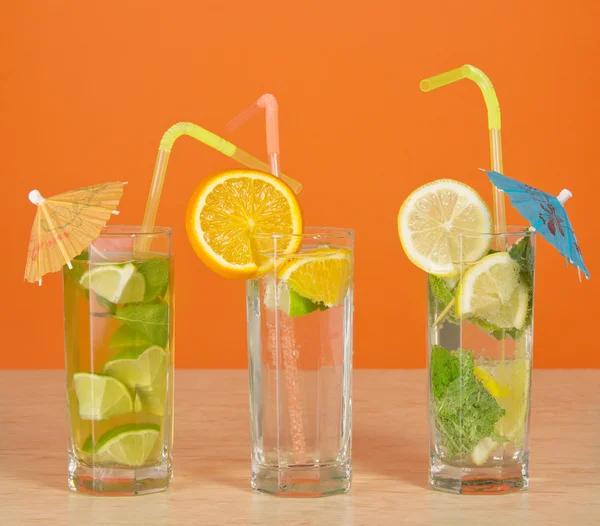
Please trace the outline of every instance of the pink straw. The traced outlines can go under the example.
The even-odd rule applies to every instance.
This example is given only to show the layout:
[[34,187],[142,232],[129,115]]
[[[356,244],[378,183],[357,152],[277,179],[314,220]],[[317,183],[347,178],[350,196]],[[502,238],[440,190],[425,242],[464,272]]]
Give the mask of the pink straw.
[[279,164],[280,164],[278,113],[278,104],[276,98],[270,94],[264,94],[253,104],[229,122],[227,126],[227,131],[232,131],[236,129],[258,113],[260,109],[265,109],[266,121],[266,139],[268,156],[272,174],[279,177],[280,173]]
[[[306,441],[303,426],[301,396],[297,362],[297,355],[293,327],[293,323],[282,322],[281,335],[284,341],[280,343],[279,339],[275,339],[277,346],[281,348],[288,403],[288,411],[294,461],[295,464],[306,464]],[[253,104],[229,122],[226,128],[230,131],[234,130],[258,113],[259,109],[265,109],[266,117],[266,139],[271,173],[279,178],[279,166],[280,160],[279,143],[278,104],[276,98],[270,94],[264,94]]]

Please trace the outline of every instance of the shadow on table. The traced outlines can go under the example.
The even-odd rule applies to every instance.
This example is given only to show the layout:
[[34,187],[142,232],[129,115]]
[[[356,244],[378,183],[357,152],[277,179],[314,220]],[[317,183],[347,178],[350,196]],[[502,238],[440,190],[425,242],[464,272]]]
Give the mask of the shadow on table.
[[428,473],[427,440],[421,441],[414,437],[406,436],[406,432],[401,432],[397,434],[386,433],[386,425],[382,426],[370,432],[358,429],[354,431],[353,450],[353,471],[357,477],[364,472],[376,474],[392,480],[401,480],[411,485],[428,489]]

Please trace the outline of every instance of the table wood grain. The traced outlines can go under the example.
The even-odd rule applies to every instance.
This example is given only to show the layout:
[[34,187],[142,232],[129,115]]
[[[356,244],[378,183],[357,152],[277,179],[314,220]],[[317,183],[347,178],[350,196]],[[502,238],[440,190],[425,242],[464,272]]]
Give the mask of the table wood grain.
[[355,372],[354,411],[353,486],[349,494],[321,499],[285,499],[254,493],[249,486],[249,435],[247,379],[246,371],[176,371],[176,406],[173,486],[166,492],[142,497],[92,497],[71,492],[66,485],[67,458],[66,453],[67,430],[63,371],[0,371],[0,524],[7,526],[26,524],[73,525],[230,525],[234,524],[341,525],[413,524],[418,525],[473,525],[517,524],[540,525],[568,524],[572,526],[600,524],[600,370],[546,370],[533,372],[531,486],[528,492],[499,496],[459,496],[430,491],[427,486],[426,376],[424,371],[387,371],[361,370]]

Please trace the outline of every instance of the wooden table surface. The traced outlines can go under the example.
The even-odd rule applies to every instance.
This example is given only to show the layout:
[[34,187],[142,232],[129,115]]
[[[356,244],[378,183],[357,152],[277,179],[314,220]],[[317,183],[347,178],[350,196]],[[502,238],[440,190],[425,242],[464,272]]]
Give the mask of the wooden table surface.
[[253,492],[249,486],[249,438],[247,380],[246,371],[176,371],[176,411],[173,485],[167,492],[141,497],[92,497],[71,492],[66,486],[67,458],[66,452],[67,432],[63,371],[0,371],[0,524],[7,526],[26,524],[72,525],[191,525],[272,524],[375,525],[379,524],[474,525],[517,524],[540,525],[567,524],[574,526],[600,523],[600,371],[535,371],[533,382],[531,485],[528,492],[499,496],[459,496],[430,491],[427,486],[427,461],[425,371],[355,371],[353,485],[350,494],[320,499],[283,499]]

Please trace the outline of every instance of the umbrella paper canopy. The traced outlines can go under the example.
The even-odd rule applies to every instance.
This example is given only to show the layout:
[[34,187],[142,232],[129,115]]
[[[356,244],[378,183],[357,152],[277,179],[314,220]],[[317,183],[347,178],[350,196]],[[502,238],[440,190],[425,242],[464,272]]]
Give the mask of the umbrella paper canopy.
[[111,182],[70,191],[45,199],[40,194],[36,189],[29,193],[29,199],[38,207],[31,233],[25,275],[25,281],[41,283],[42,275],[60,270],[66,263],[71,268],[70,261],[79,254],[94,240],[98,237],[112,214],[118,214],[116,208],[122,195],[124,182]]
[[537,231],[574,265],[583,271],[589,280],[590,275],[583,261],[579,245],[563,204],[571,195],[568,190],[563,190],[558,198],[554,196],[496,172],[486,170],[486,173],[493,184],[507,194],[512,204],[524,218],[528,220],[533,228]]

